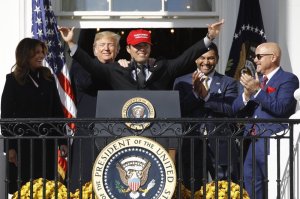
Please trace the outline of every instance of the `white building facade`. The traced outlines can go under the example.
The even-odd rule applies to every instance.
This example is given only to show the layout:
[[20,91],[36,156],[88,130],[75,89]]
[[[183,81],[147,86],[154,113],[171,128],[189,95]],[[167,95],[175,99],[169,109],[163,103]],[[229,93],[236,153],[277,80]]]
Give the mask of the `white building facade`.
[[[88,0],[82,1],[77,0],[73,1],[67,0],[51,0],[56,16],[59,16],[58,21],[58,25],[80,28],[182,28],[188,27],[201,28],[205,28],[206,24],[214,22],[222,18],[226,20],[220,36],[216,42],[218,44],[220,52],[220,59],[218,67],[218,71],[224,73],[231,45],[239,8],[239,0],[219,0],[203,1],[208,3],[207,7],[214,7],[210,12],[205,11],[194,13],[184,12],[178,17],[173,16],[167,17],[169,12],[154,12],[144,11],[126,12],[126,14],[120,14],[122,11],[122,6],[119,8],[115,7],[116,11],[110,12],[100,13],[92,10],[96,7],[90,6],[97,1]],[[300,52],[299,46],[300,42],[300,27],[299,23],[300,13],[300,0],[260,0],[261,11],[268,41],[278,42],[282,49],[282,59],[281,64],[284,69],[293,73],[300,77],[300,69],[297,57]],[[15,60],[15,49],[19,41],[25,37],[31,37],[31,0],[12,0],[8,1],[0,1],[0,19],[2,26],[0,34],[1,47],[0,52],[0,90],[2,94],[6,74],[10,72]],[[78,7],[91,11],[85,12],[80,11],[72,12],[62,12],[64,5],[66,9],[74,10],[74,8],[66,6],[67,2],[74,2]],[[4,193],[4,186],[3,182],[4,174],[4,166],[0,166],[0,170],[0,198],[4,198],[1,193]],[[98,1],[97,7],[112,11],[113,7],[106,7],[109,0]],[[164,7],[166,0],[148,0],[144,2],[156,3],[159,11],[159,6]],[[169,0],[177,5],[181,2],[190,2],[187,0]],[[170,9],[174,9],[173,13],[177,13],[177,9],[170,6]],[[299,135],[299,130],[295,137],[296,140]],[[117,0],[121,4],[125,0]],[[2,143],[0,143],[0,151],[2,148]],[[3,161],[3,156],[1,156],[0,161]],[[197,7],[201,10],[201,5]],[[80,3],[85,2],[82,6]],[[163,5],[159,5],[161,1]],[[193,3],[198,2],[194,0]]]

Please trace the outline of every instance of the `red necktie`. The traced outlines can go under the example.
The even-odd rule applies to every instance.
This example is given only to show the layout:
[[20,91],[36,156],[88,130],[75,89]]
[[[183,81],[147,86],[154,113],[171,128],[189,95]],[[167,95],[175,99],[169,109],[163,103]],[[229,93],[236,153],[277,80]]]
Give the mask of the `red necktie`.
[[256,135],[256,131],[254,123],[252,127],[250,130],[250,135],[255,136]]
[[260,84],[260,88],[263,89],[265,88],[263,87],[265,87],[268,80],[268,77],[266,76],[264,76]]

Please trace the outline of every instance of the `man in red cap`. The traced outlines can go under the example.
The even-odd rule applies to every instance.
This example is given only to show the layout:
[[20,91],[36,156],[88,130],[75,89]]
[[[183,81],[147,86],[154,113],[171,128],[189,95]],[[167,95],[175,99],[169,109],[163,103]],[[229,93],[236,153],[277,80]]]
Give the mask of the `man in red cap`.
[[74,43],[73,38],[74,33],[73,32],[74,28],[60,27],[58,28],[64,40],[68,45],[71,51],[71,56],[85,68],[89,72],[97,76],[105,81],[115,90],[135,90],[139,89],[148,90],[171,90],[174,81],[176,77],[189,73],[195,70],[194,61],[202,54],[207,51],[207,48],[213,39],[218,36],[219,33],[224,20],[208,25],[208,31],[207,36],[193,45],[176,58],[171,60],[167,60],[165,59],[156,61],[152,64],[149,63],[149,58],[151,51],[151,34],[149,31],[140,29],[138,30],[132,30],[127,37],[127,51],[131,56],[131,62],[129,63],[129,67],[120,67],[120,64],[116,62],[111,64],[103,64],[93,59],[85,52]]

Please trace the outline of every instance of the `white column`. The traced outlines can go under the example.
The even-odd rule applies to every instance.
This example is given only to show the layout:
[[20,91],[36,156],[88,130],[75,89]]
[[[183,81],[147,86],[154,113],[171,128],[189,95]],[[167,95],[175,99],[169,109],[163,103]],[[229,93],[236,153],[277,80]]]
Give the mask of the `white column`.
[[277,30],[279,37],[280,45],[284,47],[283,50],[283,54],[281,63],[283,67],[288,69],[299,77],[300,77],[299,56],[299,50],[300,36],[299,38],[300,33],[300,29],[299,22],[300,12],[299,13],[300,7],[300,0],[288,0],[286,1],[280,1],[279,6],[278,24],[278,30]]
[[[2,47],[0,49],[0,93],[2,94],[7,72],[8,74],[11,70],[11,68],[15,62],[15,49],[19,41],[26,36],[30,37],[31,21],[31,0],[24,0],[18,1],[14,0],[12,1],[0,1],[0,21],[2,28],[0,34],[0,42]],[[5,198],[4,194],[5,182],[4,184],[5,174],[5,166],[0,166],[0,198]],[[5,158],[3,154],[3,141],[1,138],[0,143],[0,165],[5,165]]]
[[225,19],[225,23],[222,28],[220,38],[219,36],[218,42],[219,40],[218,46],[219,50],[220,58],[217,70],[218,71],[224,75],[225,71],[230,51],[233,39],[238,13],[240,0],[229,0],[229,2],[225,1],[220,1],[220,18],[224,18]]

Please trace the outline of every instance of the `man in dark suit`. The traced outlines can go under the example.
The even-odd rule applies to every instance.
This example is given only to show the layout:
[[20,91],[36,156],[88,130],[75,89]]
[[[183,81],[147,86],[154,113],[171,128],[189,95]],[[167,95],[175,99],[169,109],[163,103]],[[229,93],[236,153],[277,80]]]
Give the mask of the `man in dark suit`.
[[192,46],[177,58],[170,60],[158,60],[152,63],[149,58],[151,51],[152,42],[151,41],[151,32],[142,29],[136,30],[132,30],[127,37],[127,45],[126,47],[127,51],[131,56],[131,61],[128,67],[122,67],[118,62],[110,63],[102,63],[95,59],[93,59],[85,52],[73,42],[73,32],[74,28],[59,27],[62,37],[68,45],[70,49],[72,58],[78,62],[82,67],[96,78],[105,82],[113,90],[137,90],[141,89],[146,90],[170,90],[176,77],[193,71],[194,70],[191,64],[198,57],[202,54],[207,51],[207,48],[213,39],[218,36],[222,25],[224,22],[223,20],[208,26],[208,32],[206,37]]
[[[127,38],[127,51],[131,56],[131,61],[128,68],[120,67],[119,63],[107,64],[103,64],[90,58],[90,56],[78,47],[73,41],[73,32],[74,28],[59,27],[63,40],[67,42],[71,52],[72,58],[79,62],[87,71],[101,79],[105,79],[112,88],[114,90],[135,90],[139,89],[150,90],[166,90],[171,89],[174,81],[176,77],[192,72],[195,68],[191,65],[197,57],[207,51],[207,48],[213,39],[219,34],[221,26],[224,22],[223,20],[208,26],[208,33],[206,37],[189,48],[178,57],[170,60],[162,59],[164,60],[158,60],[152,65],[149,64],[149,58],[151,51],[151,35],[149,31],[143,30],[134,30],[130,32]],[[140,71],[144,77],[141,77]]]
[[[179,91],[182,116],[187,117],[214,118],[232,117],[232,103],[238,94],[237,82],[230,77],[221,74],[215,71],[215,68],[219,58],[217,46],[212,42],[207,52],[198,57],[195,61],[198,69],[193,74],[189,74],[176,79],[174,86],[174,89]],[[207,159],[203,162],[203,140],[199,139],[195,139],[194,144],[195,147],[193,156],[194,158],[194,175],[195,179],[194,186],[194,191],[197,191],[202,185],[203,164],[207,164],[208,169],[213,178],[217,177],[220,179],[227,179],[229,173],[231,173],[231,180],[237,180],[238,171],[237,168],[237,149],[234,141],[231,142],[231,163],[232,161],[231,170],[228,164],[229,158],[229,154],[227,153],[229,140],[225,139],[220,139],[218,144],[218,162],[216,159],[217,155],[215,150],[216,148],[216,140],[213,138],[208,140],[207,151]],[[204,123],[195,131],[191,132],[190,136],[199,136],[206,134],[213,136],[223,136],[230,135],[232,131],[230,124],[222,123]],[[187,187],[190,188],[190,170],[191,166],[190,153],[190,139],[183,140],[182,150],[183,152],[183,172],[184,182]]]
[[[104,79],[100,79],[96,76],[87,72],[80,64],[74,61],[71,68],[70,73],[72,81],[72,85],[75,91],[76,95],[77,118],[94,118],[96,113],[96,108],[97,94],[98,90],[111,90],[111,88]],[[86,139],[73,139],[71,154],[70,181],[70,187],[71,191],[74,191],[80,187],[79,178],[81,181],[82,185],[91,180],[92,168],[96,153],[93,139]],[[113,63],[119,51],[120,47],[119,45],[120,35],[109,31],[103,31],[95,34],[93,46],[94,58],[95,62],[100,62],[104,64]],[[93,134],[92,127],[81,127],[77,126],[77,130],[75,136],[87,136]]]
[[[256,77],[253,77],[247,74],[242,74],[240,81],[243,87],[243,93],[233,102],[233,111],[240,115],[245,114],[244,117],[263,118],[267,119],[276,118],[289,118],[295,111],[296,105],[296,101],[293,96],[294,91],[299,87],[299,80],[294,74],[284,71],[280,66],[281,50],[278,44],[269,42],[271,43],[264,43],[258,46],[255,52],[256,56],[254,60],[257,66],[256,71],[262,75],[260,79],[256,73]],[[254,198],[254,193],[257,199],[266,198],[266,194],[264,191],[264,183],[266,175],[265,166],[265,159],[269,151],[265,151],[264,139],[257,138],[255,142],[255,165],[253,165],[253,141],[250,145],[244,162],[244,179],[245,187],[251,198]],[[280,124],[262,123],[255,124],[246,124],[244,135],[247,136],[269,136],[280,131],[285,127]],[[252,180],[255,179],[255,187],[252,186]]]
[[[77,62],[72,64],[70,72],[73,82],[72,86],[74,86],[76,91],[77,111],[77,117],[95,117],[96,99],[98,90],[111,90],[111,88],[104,79],[100,79],[93,74],[91,74],[87,71]],[[120,39],[120,35],[113,32],[106,31],[96,33],[93,45],[94,61],[104,63],[102,64],[113,63],[120,49],[119,43]]]

